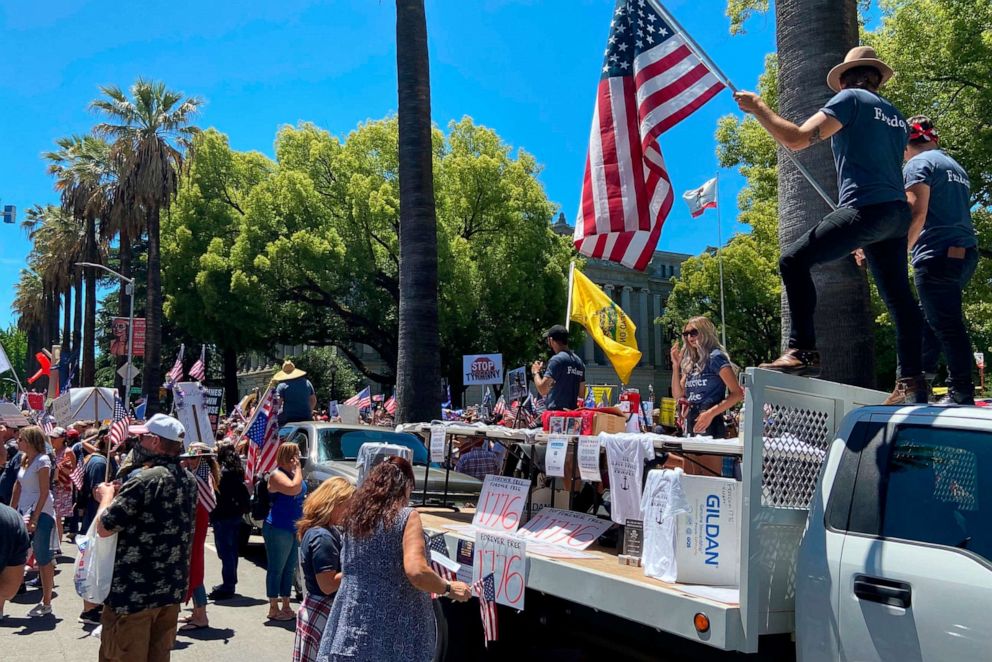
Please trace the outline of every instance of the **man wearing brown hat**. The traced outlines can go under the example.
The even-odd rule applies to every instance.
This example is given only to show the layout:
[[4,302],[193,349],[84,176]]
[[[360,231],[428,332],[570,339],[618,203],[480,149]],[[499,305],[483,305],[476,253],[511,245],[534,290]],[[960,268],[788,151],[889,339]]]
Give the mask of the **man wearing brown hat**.
[[278,416],[278,424],[282,426],[292,422],[309,421],[313,419],[313,411],[316,405],[316,398],[315,391],[310,381],[306,377],[306,372],[297,368],[291,360],[286,360],[281,369],[273,376],[272,381],[277,383],[276,392],[282,401],[282,407]]
[[902,159],[907,140],[907,124],[900,112],[877,91],[894,73],[870,47],[857,47],[848,52],[843,63],[832,68],[826,82],[836,93],[823,108],[799,126],[782,118],[752,92],[740,91],[734,95],[741,109],[754,115],[758,122],[777,140],[789,149],[800,150],[830,137],[838,177],[839,207],[782,252],[779,266],[791,313],[791,326],[787,351],[777,360],[759,367],[797,374],[817,375],[821,369],[814,327],[816,291],[810,272],[813,266],[842,258],[862,246],[881,296],[895,322],[900,372],[896,387],[886,404],[927,402],[928,390],[921,366],[922,318],[908,283],[906,244],[911,218],[902,178]]

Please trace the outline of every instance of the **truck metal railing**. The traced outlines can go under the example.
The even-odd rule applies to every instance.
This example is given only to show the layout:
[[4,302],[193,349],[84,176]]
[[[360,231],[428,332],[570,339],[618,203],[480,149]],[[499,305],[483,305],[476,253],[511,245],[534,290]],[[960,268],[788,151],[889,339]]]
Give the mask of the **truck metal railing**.
[[757,652],[759,635],[793,632],[794,626],[795,575],[797,552],[807,519],[809,506],[827,453],[842,420],[848,412],[861,406],[879,404],[888,396],[882,392],[749,367],[741,377],[746,393],[742,429],[744,452],[742,460],[742,536],[740,552],[740,606],[747,652]]

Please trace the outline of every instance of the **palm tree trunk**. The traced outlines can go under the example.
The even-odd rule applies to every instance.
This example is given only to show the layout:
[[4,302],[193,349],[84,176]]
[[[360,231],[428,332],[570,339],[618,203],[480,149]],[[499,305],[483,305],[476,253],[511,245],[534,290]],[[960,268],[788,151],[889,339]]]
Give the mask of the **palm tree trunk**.
[[63,352],[71,352],[71,317],[72,295],[72,285],[71,281],[67,281],[62,294],[64,302],[62,335],[61,339],[62,349]]
[[[786,118],[800,123],[820,109],[831,96],[825,77],[830,68],[841,61],[848,50],[858,43],[858,33],[856,0],[779,0],[775,5],[779,71],[778,86],[780,113]],[[874,350],[867,279],[851,257],[815,268],[813,276],[817,291],[816,325],[818,346],[822,357],[824,379],[861,386],[874,386]],[[786,247],[821,220],[830,210],[780,149],[778,162],[779,228],[780,246]],[[836,197],[836,175],[829,146],[824,143],[799,152],[799,159],[820,183]],[[787,303],[783,292],[782,316],[783,345],[787,337],[790,320]]]
[[222,352],[223,362],[225,397],[225,408],[228,415],[232,412],[236,404],[240,401],[237,376],[237,353],[233,348],[225,347]]
[[[95,332],[97,301],[96,280],[96,270],[91,267],[85,267],[85,287],[86,293],[84,323],[84,334],[82,350],[81,375],[81,385],[86,386],[93,386],[95,382]],[[86,246],[87,261],[96,263],[98,259],[96,243],[96,228],[95,217],[87,214],[86,223]]]
[[397,368],[397,423],[432,420],[440,417],[439,340],[437,286],[437,237],[432,165],[430,82],[425,10],[423,0],[396,0],[396,26],[399,128],[399,176],[400,192],[398,349]]
[[[125,277],[130,278],[131,274],[132,249],[131,245],[128,225],[126,221],[121,224],[119,236],[119,254],[121,274]],[[126,283],[121,282],[118,301],[118,315],[124,317],[129,314],[130,298],[127,293]],[[120,392],[124,385],[123,379],[118,372],[115,376],[115,389]],[[127,361],[127,356],[121,356],[116,358],[116,365],[119,370]],[[129,333],[134,332],[130,328]],[[125,391],[125,402],[127,396]]]
[[162,306],[160,250],[160,218],[158,205],[148,205],[146,225],[148,235],[147,258],[147,285],[145,319],[146,317],[146,328],[143,376],[143,390],[148,399],[147,416],[159,412],[159,388],[162,383],[161,372]]
[[79,361],[81,357],[81,340],[83,313],[83,277],[81,272],[77,270],[75,277],[75,296],[73,318],[73,330],[72,341],[73,353],[76,365],[76,374],[74,378],[75,385],[80,386]]
[[61,303],[61,299],[54,283],[53,284],[49,293],[50,309],[50,316],[48,320],[50,341],[49,348],[55,344],[60,342],[59,330]]

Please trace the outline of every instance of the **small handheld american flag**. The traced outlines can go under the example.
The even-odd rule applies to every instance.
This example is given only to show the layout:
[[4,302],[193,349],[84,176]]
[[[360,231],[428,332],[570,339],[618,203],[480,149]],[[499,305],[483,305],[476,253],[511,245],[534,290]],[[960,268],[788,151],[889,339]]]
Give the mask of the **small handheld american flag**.
[[280,408],[280,401],[273,388],[269,390],[259,404],[255,417],[245,433],[249,441],[246,468],[246,483],[252,487],[254,477],[272,470],[276,465],[276,451],[278,447],[278,416]]
[[199,470],[195,476],[197,481],[198,497],[198,504],[202,507],[209,513],[216,507],[216,499],[213,478],[208,469],[205,478]]
[[200,356],[190,369],[189,375],[194,381],[202,382],[205,377],[205,345],[201,345],[201,352]]
[[175,362],[173,366],[167,374],[167,386],[170,387],[181,380],[183,375],[183,363],[182,363],[184,352],[184,345],[181,345],[180,349]]
[[115,452],[127,438],[130,418],[126,409],[120,397],[115,396],[113,420],[108,435],[108,441],[111,452]]
[[[448,550],[443,533],[428,537],[427,545],[431,568],[443,579],[448,582],[455,581],[458,577],[444,565],[434,560],[432,551],[448,559]],[[438,598],[439,594],[431,594],[432,599]]]
[[498,637],[497,609],[495,599],[495,583],[494,574],[490,573],[471,585],[472,592],[479,597],[481,618],[484,632],[484,640],[487,647],[490,641],[496,641]]

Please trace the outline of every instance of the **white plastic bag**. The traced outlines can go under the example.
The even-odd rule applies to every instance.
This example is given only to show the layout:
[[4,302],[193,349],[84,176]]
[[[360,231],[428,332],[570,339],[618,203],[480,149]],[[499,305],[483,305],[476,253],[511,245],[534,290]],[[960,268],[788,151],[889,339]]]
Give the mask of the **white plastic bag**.
[[74,584],[78,595],[88,602],[102,604],[108,596],[111,588],[117,543],[117,534],[101,538],[97,532],[97,523],[98,513],[85,536],[77,536],[76,543],[80,551],[75,563]]

